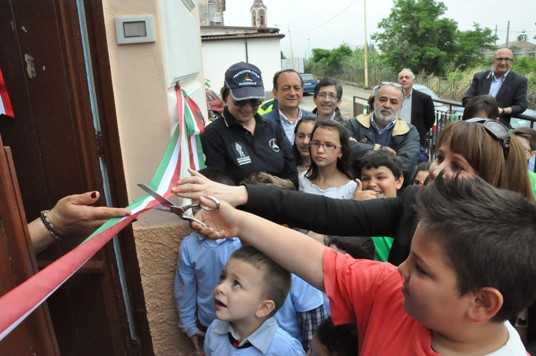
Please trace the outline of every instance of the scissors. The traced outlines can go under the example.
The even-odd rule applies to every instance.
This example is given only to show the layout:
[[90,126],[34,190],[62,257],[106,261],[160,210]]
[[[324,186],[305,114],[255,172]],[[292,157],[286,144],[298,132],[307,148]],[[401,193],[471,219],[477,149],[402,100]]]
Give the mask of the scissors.
[[198,219],[193,216],[194,209],[202,209],[207,211],[218,210],[220,202],[214,197],[208,197],[216,204],[216,208],[207,208],[202,206],[198,203],[189,204],[181,207],[178,206],[163,196],[159,194],[148,186],[144,184],[138,184],[139,187],[158,201],[161,204],[155,209],[176,214],[178,216],[182,219],[190,222],[195,222],[205,227],[208,227],[205,223]]

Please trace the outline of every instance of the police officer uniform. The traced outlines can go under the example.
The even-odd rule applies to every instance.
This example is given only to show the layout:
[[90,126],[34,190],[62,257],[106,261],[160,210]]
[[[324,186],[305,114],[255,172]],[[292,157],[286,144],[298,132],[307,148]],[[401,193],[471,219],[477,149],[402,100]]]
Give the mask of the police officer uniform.
[[[292,150],[286,139],[281,127],[264,119],[256,113],[254,118],[256,122],[255,129],[253,133],[244,128],[233,116],[226,107],[222,115],[208,126],[202,135],[201,139],[207,167],[220,170],[230,175],[237,183],[253,173],[260,172],[266,172],[284,179],[291,179],[297,186],[297,171]],[[256,66],[241,62],[232,66],[226,71],[225,84],[230,90],[230,94],[235,101],[243,100],[258,99],[264,98],[264,90],[260,71]]]

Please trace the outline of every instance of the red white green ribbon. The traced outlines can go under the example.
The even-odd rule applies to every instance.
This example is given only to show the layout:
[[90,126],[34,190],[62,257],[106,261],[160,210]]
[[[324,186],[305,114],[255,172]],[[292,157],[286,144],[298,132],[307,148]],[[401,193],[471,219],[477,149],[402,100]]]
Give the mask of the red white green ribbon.
[[[101,226],[78,246],[4,295],[0,299],[0,341],[3,339],[74,274],[118,233],[136,219],[138,215],[160,204],[149,196],[144,196],[137,199],[127,207],[131,211],[131,215],[122,218],[110,219]],[[162,195],[167,196],[171,195],[171,188],[178,178],[187,174],[187,168],[200,169],[204,167],[204,160],[199,135],[204,131],[204,122],[199,107],[179,86],[173,88],[176,98],[176,125],[163,157],[149,185],[153,189]]]
[[4,79],[3,73],[1,67],[0,69],[0,115],[5,115],[12,118],[14,117],[14,113],[10,98],[8,93],[7,86]]

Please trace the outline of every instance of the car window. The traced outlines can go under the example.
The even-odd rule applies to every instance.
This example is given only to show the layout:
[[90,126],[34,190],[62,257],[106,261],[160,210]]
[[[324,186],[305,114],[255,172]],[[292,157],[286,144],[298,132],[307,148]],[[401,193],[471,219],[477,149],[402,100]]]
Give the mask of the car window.
[[301,76],[304,81],[307,80],[313,80],[314,78],[312,74],[301,74]]

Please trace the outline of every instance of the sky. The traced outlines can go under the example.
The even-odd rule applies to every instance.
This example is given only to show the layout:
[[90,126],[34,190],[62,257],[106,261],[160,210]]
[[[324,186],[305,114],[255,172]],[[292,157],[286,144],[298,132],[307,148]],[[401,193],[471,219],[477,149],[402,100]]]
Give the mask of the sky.
[[[312,48],[320,48],[333,49],[344,43],[348,44],[352,47],[362,46],[364,42],[364,11],[363,0],[330,0],[326,1],[310,0],[262,0],[267,8],[268,26],[280,28],[280,32],[286,35],[281,42],[282,49],[286,56],[291,56],[291,43],[294,57],[307,57]],[[508,19],[510,22],[510,41],[515,40],[524,29],[527,33],[530,41],[536,44],[536,0],[442,0],[448,8],[444,16],[456,21],[460,30],[470,30],[475,22],[484,27],[488,27],[495,31],[497,25],[499,40],[497,44],[505,43]],[[253,0],[226,0],[226,9],[224,16],[225,25],[234,26],[251,26],[250,11]],[[367,8],[367,29],[369,41],[372,34],[378,31],[378,23],[384,18],[388,16],[393,5],[393,0],[368,0],[366,4]]]

